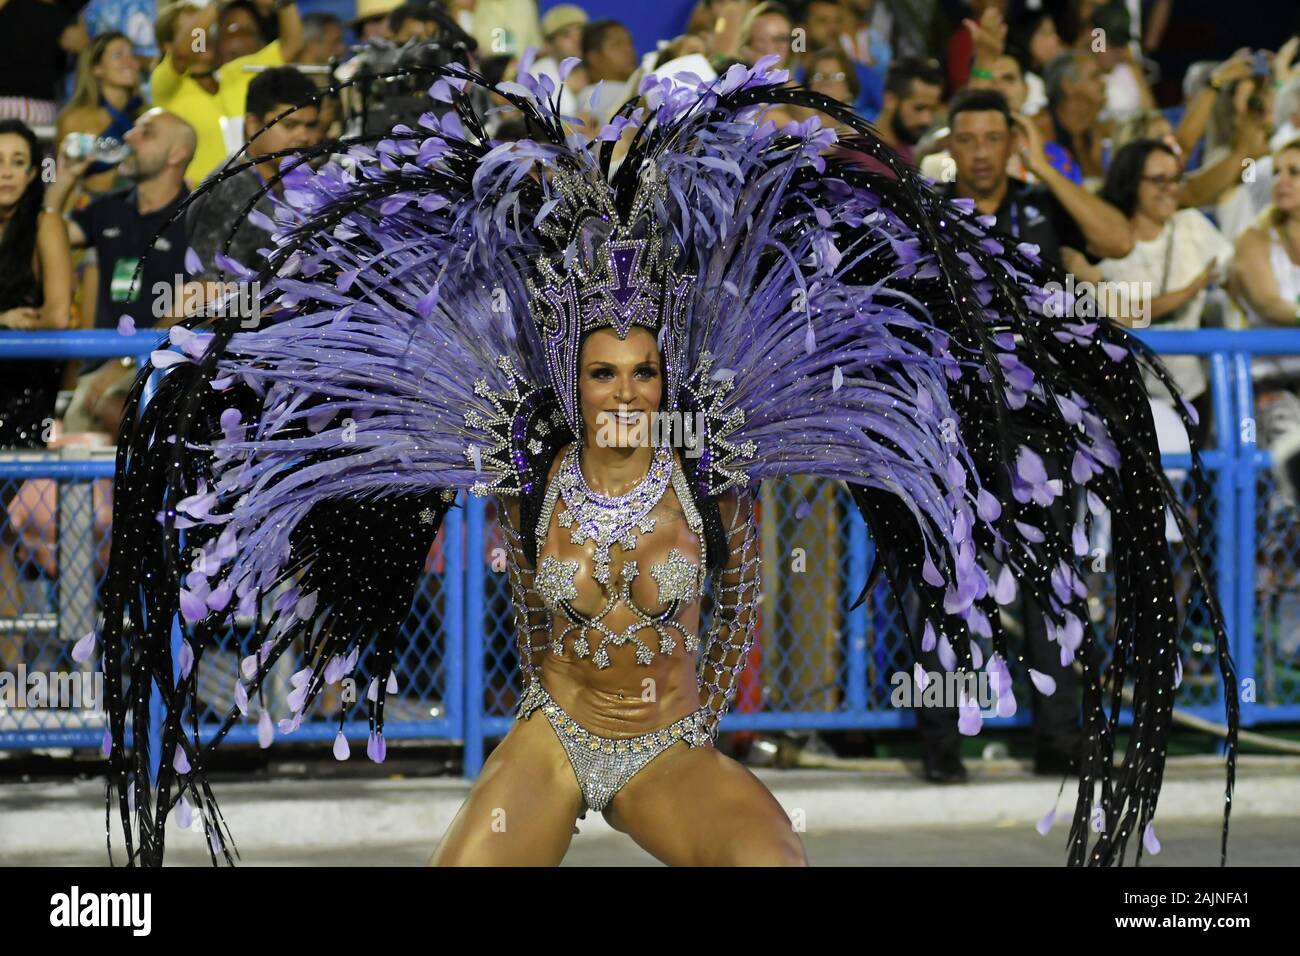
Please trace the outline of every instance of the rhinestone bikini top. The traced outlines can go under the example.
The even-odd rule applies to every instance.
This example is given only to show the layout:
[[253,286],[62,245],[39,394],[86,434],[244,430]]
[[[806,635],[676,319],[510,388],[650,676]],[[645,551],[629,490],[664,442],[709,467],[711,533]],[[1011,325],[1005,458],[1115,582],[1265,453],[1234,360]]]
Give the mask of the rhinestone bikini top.
[[[546,534],[557,503],[562,497],[566,509],[559,514],[558,525],[571,529],[570,540],[578,546],[592,540],[596,545],[594,578],[609,589],[602,611],[589,618],[571,604],[578,596],[576,578],[581,563],[547,554],[541,561],[532,584],[549,609],[562,615],[566,626],[551,635],[551,652],[562,655],[565,638],[576,633],[573,648],[578,657],[590,657],[599,669],[611,666],[607,646],[634,643],[638,663],[651,664],[655,651],[640,635],[647,630],[658,636],[658,653],[672,654],[679,636],[688,652],[698,647],[697,634],[678,626],[674,619],[682,605],[691,603],[702,594],[704,582],[703,566],[695,564],[678,548],[672,548],[663,562],[652,565],[648,571],[658,585],[659,602],[665,608],[654,614],[636,604],[630,589],[639,572],[637,561],[626,558],[618,574],[610,582],[610,548],[617,543],[624,551],[635,549],[639,533],[651,533],[657,520],[649,515],[671,484],[683,508],[687,524],[704,545],[704,526],[670,447],[658,447],[646,477],[627,494],[611,498],[594,492],[587,484],[579,466],[578,450],[575,445],[564,458],[554,481],[548,486],[537,525]],[[630,609],[637,619],[621,631],[614,631],[604,620],[619,604]],[[588,636],[589,630],[601,635],[593,651]]]

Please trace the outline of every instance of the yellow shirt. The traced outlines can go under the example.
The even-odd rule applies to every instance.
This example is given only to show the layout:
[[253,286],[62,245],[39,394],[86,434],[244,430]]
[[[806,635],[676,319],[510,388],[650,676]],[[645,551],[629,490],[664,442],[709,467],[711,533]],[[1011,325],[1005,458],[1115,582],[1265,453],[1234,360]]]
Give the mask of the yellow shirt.
[[192,125],[197,135],[197,150],[186,171],[186,179],[191,188],[195,187],[214,170],[224,163],[229,153],[222,130],[222,118],[236,118],[242,131],[248,85],[258,72],[243,69],[246,65],[271,66],[284,65],[279,42],[275,41],[256,52],[230,61],[217,69],[218,91],[210,94],[191,76],[177,72],[168,54],[163,57],[151,74],[150,89],[153,104],[178,115]]

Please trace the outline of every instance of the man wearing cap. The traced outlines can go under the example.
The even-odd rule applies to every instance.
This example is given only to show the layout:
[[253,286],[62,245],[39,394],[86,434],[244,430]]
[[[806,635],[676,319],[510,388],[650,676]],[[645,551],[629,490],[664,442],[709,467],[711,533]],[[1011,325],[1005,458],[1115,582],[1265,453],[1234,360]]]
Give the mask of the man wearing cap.
[[561,85],[558,67],[568,58],[582,58],[582,31],[589,18],[586,11],[574,4],[560,4],[548,11],[541,21],[541,30],[544,40],[542,53],[530,68],[534,76],[548,75],[560,90],[560,110],[562,115],[578,116],[577,94],[588,82],[584,65],[580,64],[573,69]]
[[551,8],[542,19],[541,24],[545,54],[560,62],[569,57],[581,57],[582,47],[582,28],[588,21],[588,15],[583,9],[575,4],[564,3]]
[[361,42],[388,38],[388,15],[403,4],[404,0],[357,0],[356,9],[356,17],[350,25]]

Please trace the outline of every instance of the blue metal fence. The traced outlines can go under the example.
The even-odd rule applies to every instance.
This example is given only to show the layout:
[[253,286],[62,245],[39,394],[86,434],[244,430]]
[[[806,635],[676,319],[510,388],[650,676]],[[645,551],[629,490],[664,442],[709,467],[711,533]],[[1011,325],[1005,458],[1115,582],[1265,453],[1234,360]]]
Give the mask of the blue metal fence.
[[[912,725],[913,713],[890,705],[890,674],[911,668],[899,607],[883,587],[850,611],[872,564],[872,544],[844,489],[834,484],[795,479],[765,486],[762,503],[765,592],[760,637],[737,707],[722,725],[724,730],[900,728]],[[1216,442],[1202,455],[1211,487],[1207,513],[1199,516],[1208,567],[1215,578],[1243,688],[1243,724],[1300,720],[1300,653],[1288,656],[1300,618],[1300,516],[1272,488],[1270,455],[1256,446],[1250,358],[1257,355],[1300,354],[1300,331],[1138,332],[1161,354],[1196,354],[1208,359]],[[405,656],[399,663],[399,692],[386,708],[389,737],[463,741],[466,775],[479,772],[486,739],[506,733],[518,690],[512,616],[491,503],[471,497],[449,513],[435,549],[444,559],[441,571],[430,561],[409,620]],[[26,606],[0,584],[0,672],[24,660],[52,670],[77,670],[70,657],[71,644],[92,626],[99,579],[95,554],[108,530],[95,524],[94,482],[112,478],[112,459],[70,460],[58,452],[8,453],[0,449],[0,484],[46,478],[59,499],[47,505],[59,556],[56,574],[8,544],[0,558],[15,563]],[[39,359],[144,355],[158,342],[154,333],[85,332],[0,332],[0,357]],[[0,748],[99,747],[103,720],[91,712],[0,710]],[[232,627],[216,653],[206,654],[201,733],[211,733],[231,701],[238,660],[249,651],[247,628]],[[1223,689],[1214,677],[1210,645],[1196,636],[1178,699],[1181,707],[1212,720],[1221,720]],[[337,734],[337,700],[321,700],[291,740],[325,741]],[[229,740],[249,744],[257,739],[257,704]],[[262,707],[281,710],[288,674],[271,685]],[[1176,488],[1187,488],[1176,472],[1191,465],[1188,455],[1164,457]],[[1204,607],[1187,607],[1192,635],[1207,635]],[[1261,541],[1270,560],[1297,573],[1261,573]],[[1030,711],[1023,707],[1013,718],[990,720],[992,726],[1025,725]],[[363,721],[344,725],[347,738],[364,741],[368,729]],[[1105,621],[1107,610],[1102,592],[1096,620]]]

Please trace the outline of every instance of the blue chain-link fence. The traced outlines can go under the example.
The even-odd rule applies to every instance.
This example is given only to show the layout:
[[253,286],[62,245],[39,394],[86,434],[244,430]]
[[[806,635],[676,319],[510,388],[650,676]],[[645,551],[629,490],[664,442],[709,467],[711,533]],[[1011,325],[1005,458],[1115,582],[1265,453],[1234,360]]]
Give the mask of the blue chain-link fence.
[[[903,728],[915,721],[912,710],[891,706],[892,676],[912,669],[905,613],[882,584],[854,608],[872,563],[872,543],[844,488],[832,483],[793,479],[764,485],[760,508],[764,588],[758,639],[724,730]],[[1214,443],[1203,455],[1210,487],[1205,512],[1194,516],[1225,615],[1240,680],[1243,724],[1300,719],[1300,514],[1272,483],[1270,457],[1256,445],[1250,356],[1300,352],[1300,333],[1203,331],[1140,334],[1161,353],[1203,355],[1208,362],[1213,397]],[[388,736],[463,742],[467,775],[481,767],[485,739],[506,733],[520,688],[503,547],[490,500],[465,498],[448,516],[426,562],[423,583],[409,615],[396,692],[385,707]],[[68,674],[90,674],[92,667],[72,662],[71,646],[94,625],[110,530],[112,451],[63,448],[57,451],[0,452],[0,486],[9,505],[0,516],[0,674]],[[103,734],[102,701],[81,701],[78,707],[14,707],[0,697],[0,748],[99,747]],[[150,332],[128,337],[100,332],[0,333],[0,356],[24,359],[119,356],[146,352],[157,341]],[[1205,606],[1185,606],[1184,677],[1177,696],[1181,707],[1206,719],[1222,721],[1224,689],[1218,679]],[[249,622],[236,622],[200,665],[200,727],[211,734],[231,704],[240,658],[252,652]],[[228,739],[239,744],[257,741],[259,716],[286,714],[289,674],[275,676]],[[290,740],[329,741],[338,733],[339,697],[322,697]],[[1112,603],[1104,586],[1108,544],[1103,534],[1091,541],[1096,578],[1091,606],[1099,635],[1111,619]],[[1189,455],[1166,455],[1165,466],[1175,488],[1190,499]],[[988,719],[990,727],[1026,725],[1031,711],[1022,706],[1014,717]],[[369,728],[362,720],[342,727],[349,740],[364,741]],[[1189,579],[1185,544],[1174,541],[1182,585]]]

